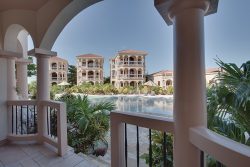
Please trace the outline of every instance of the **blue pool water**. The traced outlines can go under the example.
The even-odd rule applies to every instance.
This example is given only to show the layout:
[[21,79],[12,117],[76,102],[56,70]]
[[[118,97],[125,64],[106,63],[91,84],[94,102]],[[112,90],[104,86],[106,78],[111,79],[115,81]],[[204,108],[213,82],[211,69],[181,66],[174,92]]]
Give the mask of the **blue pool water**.
[[171,97],[167,97],[147,96],[138,96],[134,95],[134,96],[117,95],[113,96],[89,95],[88,97],[92,103],[95,103],[103,101],[107,101],[114,102],[116,106],[116,111],[136,112],[150,114],[162,116],[171,117],[173,116],[173,98]]

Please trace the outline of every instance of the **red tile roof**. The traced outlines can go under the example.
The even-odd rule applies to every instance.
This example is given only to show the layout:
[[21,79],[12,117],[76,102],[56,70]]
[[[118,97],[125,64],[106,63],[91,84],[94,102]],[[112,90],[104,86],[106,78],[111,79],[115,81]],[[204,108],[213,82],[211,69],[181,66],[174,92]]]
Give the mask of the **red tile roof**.
[[135,50],[122,50],[117,52],[120,54],[134,54],[147,55],[147,52],[143,51]]
[[150,75],[169,75],[167,76],[172,75],[173,75],[173,71],[171,70],[162,70],[158,72],[156,72]]
[[67,62],[67,63],[69,62],[65,59],[61,58],[57,56],[54,56],[50,58],[51,61],[55,60],[53,61],[60,61]]
[[102,58],[104,57],[99,55],[93,54],[85,54],[81,55],[75,57],[89,58]]
[[214,68],[216,67],[212,68],[208,68],[206,69],[206,73],[216,73],[221,71],[221,69],[219,68]]

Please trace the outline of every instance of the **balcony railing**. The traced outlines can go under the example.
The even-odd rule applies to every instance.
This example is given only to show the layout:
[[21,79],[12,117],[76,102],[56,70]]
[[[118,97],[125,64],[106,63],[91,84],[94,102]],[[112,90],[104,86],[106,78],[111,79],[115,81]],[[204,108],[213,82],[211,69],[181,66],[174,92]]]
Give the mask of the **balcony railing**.
[[[140,152],[139,142],[138,137],[139,139],[138,127],[143,127],[149,129],[149,153],[148,151],[149,159],[149,166],[152,166],[152,156],[151,133],[151,129],[157,130],[163,132],[164,132],[164,139],[165,137],[166,133],[173,134],[174,136],[174,122],[172,119],[149,115],[143,114],[123,112],[111,112],[110,117],[111,115],[111,167],[117,167],[115,166],[123,167],[127,166],[128,161],[127,130],[127,124],[131,124],[136,126],[136,162],[139,167],[139,150]],[[201,151],[200,158],[196,160],[200,162],[200,167],[204,167],[208,165],[206,165],[205,155],[209,155],[213,157],[216,161],[216,165],[219,167],[227,166],[228,167],[248,167],[250,162],[250,148],[247,146],[234,141],[230,139],[220,135],[204,127],[195,127],[190,129],[189,135],[189,139],[192,144]],[[166,158],[163,158],[162,162],[164,167],[169,167],[166,161]],[[163,140],[163,150],[166,150],[168,143]],[[166,157],[167,152],[163,151],[163,157]]]
[[200,150],[201,150],[201,167],[205,167],[204,160],[204,154],[207,154],[211,156],[217,160],[217,166],[222,166],[222,164],[228,167],[237,167],[235,166],[244,167],[248,167],[250,162],[250,147],[247,146],[234,141],[230,139],[220,135],[204,127],[198,127],[194,128],[191,128],[189,134],[190,138],[190,142],[194,145]]
[[45,142],[57,148],[59,155],[63,155],[66,151],[67,144],[66,119],[66,107],[64,103],[53,101],[32,101],[28,100],[24,101],[19,100],[15,101],[8,101],[7,104],[9,109],[8,116],[9,133],[8,138],[11,141],[30,141]]
[[57,79],[57,77],[52,77],[51,80],[56,81]]
[[[111,112],[111,166],[114,167],[118,167],[116,166],[122,167],[127,166],[128,162],[128,154],[127,131],[127,124],[136,125],[136,163],[138,167],[139,165],[139,161],[140,155],[139,157],[140,148],[138,128],[143,127],[149,129],[149,166],[152,166],[152,147],[151,130],[155,130],[160,131],[164,133],[163,150],[166,150],[166,134],[173,134],[174,128],[174,124],[172,119],[156,116],[136,113],[124,112]],[[166,167],[170,166],[167,163],[167,159],[166,157],[168,153],[165,151],[162,152],[163,156],[163,160],[162,161],[164,166]]]
[[143,62],[141,61],[123,61],[125,62],[122,61],[120,62],[115,63],[115,65],[122,66],[143,66]]
[[143,75],[141,74],[135,75],[137,74],[131,74],[127,75],[129,74],[122,75],[122,74],[118,76],[118,79],[143,79]]

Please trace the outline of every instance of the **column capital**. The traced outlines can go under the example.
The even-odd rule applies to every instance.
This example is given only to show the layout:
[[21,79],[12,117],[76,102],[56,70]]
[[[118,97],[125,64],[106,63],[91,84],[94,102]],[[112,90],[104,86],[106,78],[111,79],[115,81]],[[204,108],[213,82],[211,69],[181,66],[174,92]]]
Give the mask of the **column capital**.
[[28,55],[30,56],[34,56],[38,58],[39,57],[46,57],[48,58],[57,56],[57,52],[52,51],[40,48],[35,48],[33,49],[29,51],[28,50]]
[[34,62],[30,59],[20,58],[21,59],[16,59],[15,63],[16,61],[16,64],[30,64]]
[[10,51],[0,50],[0,58],[7,58],[11,59],[20,58],[22,57],[22,53],[14,52]]
[[205,11],[205,15],[208,15],[213,14],[217,12],[218,5],[218,1],[220,0],[199,0],[201,1],[193,0],[154,0],[154,4],[156,8],[167,24],[168,25],[172,25],[173,23],[173,17],[178,13],[186,9],[193,8],[197,8],[202,9]]

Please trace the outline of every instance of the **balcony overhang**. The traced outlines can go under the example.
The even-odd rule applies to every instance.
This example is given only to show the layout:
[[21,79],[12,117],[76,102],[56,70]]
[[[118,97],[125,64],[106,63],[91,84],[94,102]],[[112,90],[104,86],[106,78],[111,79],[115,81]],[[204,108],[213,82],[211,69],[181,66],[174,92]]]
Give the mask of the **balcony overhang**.
[[[168,24],[166,25],[171,25],[173,24],[172,20],[170,16],[170,11],[171,11],[175,1],[173,0],[154,0],[154,4],[157,10],[162,17],[165,21]],[[206,14],[204,15],[208,15],[216,13],[218,8],[218,4],[219,0],[206,0],[209,2],[209,6],[207,10],[206,9]],[[185,8],[184,5],[183,8]]]

